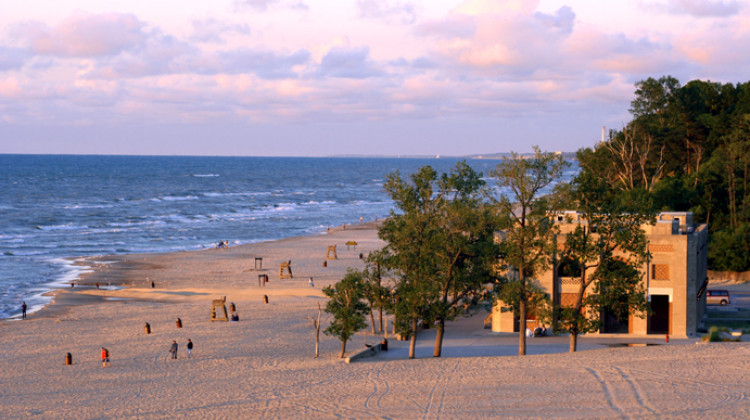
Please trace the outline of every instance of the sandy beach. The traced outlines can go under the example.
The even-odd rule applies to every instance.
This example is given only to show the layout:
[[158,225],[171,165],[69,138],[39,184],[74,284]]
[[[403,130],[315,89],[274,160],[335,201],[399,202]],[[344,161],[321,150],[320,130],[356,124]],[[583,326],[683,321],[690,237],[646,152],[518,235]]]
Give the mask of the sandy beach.
[[[577,354],[567,354],[567,337],[529,338],[528,356],[517,357],[517,335],[492,333],[483,327],[484,313],[448,324],[443,358],[431,358],[434,331],[420,333],[416,360],[408,360],[408,343],[390,339],[390,351],[348,364],[337,358],[340,342],[321,333],[321,356],[314,359],[314,330],[308,317],[317,317],[317,304],[326,304],[320,289],[340,279],[349,267],[364,268],[360,255],[382,247],[373,223],[333,229],[329,233],[219,249],[179,253],[96,257],[88,262],[94,270],[83,277],[75,288],[56,291],[53,303],[24,321],[10,320],[0,323],[0,417],[5,418],[394,418],[750,418],[750,342],[701,344],[694,339],[665,341],[660,337],[582,337]],[[211,300],[224,297],[236,306],[240,322],[210,321]],[[348,356],[382,340],[367,329],[348,342]],[[294,278],[279,280],[279,264],[290,259]],[[102,368],[99,349],[104,346],[111,352],[111,367]],[[329,245],[337,245],[338,258],[323,265]],[[169,347],[174,339],[179,343],[178,360],[170,360]],[[189,337],[195,344],[192,358],[188,360],[185,345]],[[261,288],[257,276],[266,274],[270,281]],[[71,353],[73,365],[65,365],[65,353]],[[262,258],[262,270],[255,269],[255,258]],[[146,335],[144,325],[149,322],[152,332]],[[323,314],[323,329],[329,323]]]

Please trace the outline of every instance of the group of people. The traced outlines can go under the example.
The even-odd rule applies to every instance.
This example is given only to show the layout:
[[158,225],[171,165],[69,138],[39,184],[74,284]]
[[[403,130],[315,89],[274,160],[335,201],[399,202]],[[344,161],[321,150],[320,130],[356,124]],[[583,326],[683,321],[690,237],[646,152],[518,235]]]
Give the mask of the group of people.
[[[104,347],[101,347],[101,352],[102,368],[111,366],[110,359],[110,354],[108,349]],[[176,340],[173,340],[169,350],[172,359],[177,359],[178,348],[178,344]],[[187,350],[187,358],[191,359],[192,357],[193,342],[188,337],[186,346]]]
[[547,336],[548,332],[546,326],[542,325],[541,326],[537,326],[533,331],[529,328],[527,326],[526,333],[526,337],[538,337]]
[[228,241],[219,241],[216,247],[217,249],[228,248]]
[[[178,343],[174,339],[172,344],[169,351],[170,351],[172,360],[173,359],[177,359],[178,347]],[[190,338],[189,339],[188,337],[186,346],[187,350],[187,357],[189,360],[192,356],[193,343]]]

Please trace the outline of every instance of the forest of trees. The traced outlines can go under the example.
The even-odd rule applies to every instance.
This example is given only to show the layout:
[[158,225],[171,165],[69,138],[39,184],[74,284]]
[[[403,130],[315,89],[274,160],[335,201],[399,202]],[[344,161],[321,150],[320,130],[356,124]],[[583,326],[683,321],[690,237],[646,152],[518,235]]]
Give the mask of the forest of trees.
[[683,86],[673,77],[665,76],[658,79],[651,78],[636,83],[635,97],[630,109],[633,119],[620,130],[610,131],[609,139],[592,149],[583,149],[577,152],[582,171],[603,177],[612,185],[626,191],[643,190],[649,193],[659,210],[692,211],[696,222],[709,223],[710,234],[709,253],[709,268],[717,270],[742,271],[750,270],[750,192],[748,182],[748,171],[750,167],[750,82],[734,84],[721,84],[708,81],[694,80]]

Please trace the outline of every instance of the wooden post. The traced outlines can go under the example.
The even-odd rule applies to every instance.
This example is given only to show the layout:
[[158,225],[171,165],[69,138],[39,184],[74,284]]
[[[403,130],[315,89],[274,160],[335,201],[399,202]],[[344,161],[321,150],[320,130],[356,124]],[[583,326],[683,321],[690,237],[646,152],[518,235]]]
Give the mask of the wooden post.
[[72,365],[72,354],[69,352],[67,352],[65,358],[65,365]]
[[182,322],[180,318],[178,317],[176,321],[176,327],[178,328],[182,328]]
[[149,323],[147,322],[146,322],[144,327],[145,331],[145,334],[150,334],[151,332],[151,328]]

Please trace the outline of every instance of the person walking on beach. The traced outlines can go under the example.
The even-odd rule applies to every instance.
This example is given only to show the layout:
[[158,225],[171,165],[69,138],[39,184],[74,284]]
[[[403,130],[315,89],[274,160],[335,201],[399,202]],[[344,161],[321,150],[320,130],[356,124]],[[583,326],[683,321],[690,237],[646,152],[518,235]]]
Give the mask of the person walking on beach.
[[102,367],[109,367],[110,365],[110,361],[109,357],[110,357],[108,349],[101,347],[101,351]]
[[186,348],[187,346],[187,356],[190,360],[193,347],[193,344],[190,338],[188,338]]
[[24,300],[21,305],[22,313],[22,319],[26,319],[27,307],[27,306]]
[[177,344],[176,340],[173,340],[173,342],[171,346],[169,351],[172,353],[172,359],[177,359],[178,344]]
[[313,277],[310,277],[309,279],[309,283],[308,281],[310,287],[314,287]]

